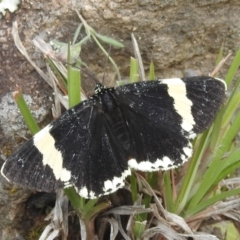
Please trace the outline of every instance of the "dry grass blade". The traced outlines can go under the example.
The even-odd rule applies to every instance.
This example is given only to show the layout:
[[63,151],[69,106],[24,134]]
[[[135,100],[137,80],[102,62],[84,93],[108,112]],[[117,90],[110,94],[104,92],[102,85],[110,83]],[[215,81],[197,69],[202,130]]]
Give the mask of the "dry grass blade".
[[232,199],[228,201],[223,202],[219,202],[215,207],[216,208],[215,213],[216,215],[220,215],[224,213],[240,207],[240,198],[235,198],[237,199]]
[[[42,40],[40,37],[35,37],[33,40],[34,45],[46,56],[50,59],[56,68],[62,75],[66,80],[67,78],[67,70],[66,68],[58,57],[58,55],[53,51],[48,49],[51,48],[51,45]],[[64,92],[66,92],[66,90],[62,88],[60,83],[56,76],[47,63],[48,77],[49,75],[49,85],[53,88],[55,95],[55,107],[56,105],[56,98],[58,98],[57,102],[59,100],[66,110],[67,109],[69,108],[68,101],[68,100],[64,94],[58,89],[60,89]],[[81,99],[85,101],[86,97],[84,93],[81,88]],[[58,114],[54,112],[58,117],[61,114]],[[57,111],[58,113],[59,111],[59,106]],[[56,84],[57,85],[59,86],[57,88]]]
[[[154,198],[156,205],[151,203],[151,207],[153,211],[153,215],[156,217],[155,222],[158,227],[156,228],[151,228],[147,230],[143,233],[145,237],[145,233],[148,238],[150,235],[154,236],[154,234],[161,233],[166,237],[168,237],[164,235],[166,230],[162,225],[166,226],[166,228],[168,228],[172,229],[170,225],[170,224],[173,226],[177,226],[184,230],[190,236],[195,236],[186,222],[183,218],[175,214],[169,212],[164,209],[159,198],[157,196],[151,187],[143,177],[139,175],[137,175],[140,180],[141,178],[142,183],[146,189]],[[165,219],[163,219],[159,213],[162,213],[165,217]],[[178,235],[178,233],[174,231],[173,236],[175,232],[175,234]],[[153,229],[153,231],[150,230]]]
[[[233,210],[226,212],[221,215],[223,215],[228,218],[240,223],[240,219],[239,210]],[[240,229],[239,230],[240,232]]]
[[149,195],[153,196],[158,209],[160,212],[161,213],[164,215],[165,219],[167,218],[165,209],[164,208],[162,205],[161,201],[160,200],[157,196],[154,191],[145,179],[140,175],[136,173],[135,173],[137,177],[138,181],[141,181]]
[[144,205],[140,205],[142,206],[122,206],[111,209],[104,213],[104,214],[108,214],[112,213],[110,214],[125,215],[130,215],[135,214],[148,213],[153,211],[149,208],[146,209]]
[[46,43],[41,37],[37,36],[32,40],[32,41],[35,46],[42,52],[44,56],[47,56],[53,59],[55,59],[55,53],[50,44]]
[[[132,230],[132,226],[134,221],[135,214],[131,214],[128,221],[126,228],[127,232],[130,232]],[[136,201],[135,201],[133,206],[140,206],[142,201],[142,195],[139,195]]]
[[223,59],[222,59],[211,73],[210,76],[213,77],[217,74],[222,67],[229,58],[231,55],[231,53],[230,53]]
[[32,61],[27,52],[20,39],[18,32],[18,25],[16,21],[14,23],[13,21],[12,34],[14,41],[15,44],[18,49],[22,54],[36,70],[43,79],[52,87],[52,84],[47,75]]
[[139,65],[139,74],[141,81],[145,81],[146,80],[144,68],[140,52],[138,45],[138,44],[135,37],[133,33],[131,33],[131,36],[133,47],[135,57],[138,61]]
[[[52,74],[50,77],[46,74],[32,61],[27,52],[25,48],[22,43],[18,33],[18,27],[17,22],[13,22],[12,33],[12,34],[14,41],[15,44],[18,49],[22,54],[36,70],[43,79],[54,89],[53,81],[51,78]],[[40,44],[42,43],[40,38],[37,39],[39,40],[34,41],[34,43],[37,47],[38,45],[45,46],[49,46],[47,47],[45,47],[45,53],[48,52],[46,53],[52,52],[47,48],[51,45],[49,45],[44,42],[46,44]],[[58,90],[60,89],[56,89],[56,92],[61,102],[64,106],[66,105],[62,93]],[[48,54],[53,56],[53,51],[52,54]],[[41,49],[43,49],[42,47]],[[41,42],[38,42],[39,41]]]
[[65,197],[62,190],[57,192],[55,206],[50,213],[45,219],[45,220],[50,221],[52,222],[48,225],[47,225],[42,234],[39,240],[52,240],[61,233],[62,233],[62,240],[66,240],[68,235],[68,200],[66,196]]
[[[53,113],[57,114],[53,117],[58,116],[56,117],[60,116],[61,112],[60,105],[58,108],[57,106],[57,102],[61,102],[65,109],[68,109],[68,101],[65,96],[62,93],[57,86],[58,80],[52,70],[49,66],[50,65],[46,64],[49,78],[49,84],[52,88],[54,90],[55,98],[55,105],[56,109],[54,110],[58,111]],[[39,37],[35,37],[33,41],[34,45],[46,56],[48,56],[54,63],[56,67],[57,65],[58,70],[67,78],[67,73],[66,69],[62,64],[62,63],[58,61],[55,57],[54,52],[51,51],[51,54],[49,53],[50,51],[45,51],[43,50],[51,46],[45,42],[40,38]],[[47,47],[42,47],[45,46]]]
[[235,199],[223,202],[222,201],[218,203],[214,206],[212,206],[208,208],[200,213],[187,219],[186,222],[190,223],[191,222],[197,221],[201,221],[210,217],[212,217],[220,215],[232,210],[239,207],[240,205],[240,199],[238,198],[236,199]]
[[[67,52],[64,48],[64,52],[65,56],[63,57],[62,58],[62,53],[60,48],[60,52],[56,50],[53,50],[51,44],[48,43],[44,41],[41,37],[37,36],[32,40],[32,41],[36,48],[45,56],[51,59],[54,63],[57,69],[63,74],[66,79],[67,77],[67,71],[65,67],[62,62],[66,63],[67,61]],[[67,48],[67,43],[66,46]]]
[[62,224],[61,224],[63,232],[63,235],[62,240],[63,240],[67,239],[68,233],[68,219],[69,213],[68,209],[69,199],[64,195],[62,199],[61,208],[63,215],[62,220]]
[[222,180],[219,184],[219,187],[224,187],[224,186],[228,188],[228,189],[232,189],[233,187],[233,185],[238,185],[239,187],[240,183],[240,178],[238,177],[234,178],[226,179]]
[[81,239],[87,239],[87,235],[86,228],[84,221],[79,217],[80,226],[81,232]]
[[210,234],[198,232],[196,234],[195,233],[193,237],[193,235],[183,234],[179,234],[183,237],[187,237],[185,238],[188,239],[190,237],[196,240],[220,240],[215,236]]
[[59,117],[61,114],[61,107],[60,102],[61,102],[63,106],[67,109],[68,109],[68,101],[60,92],[60,95],[57,87],[56,84],[56,77],[49,66],[47,64],[47,68],[50,78],[51,80],[52,78],[52,82],[54,94],[54,103],[52,107],[52,112],[53,116],[55,119]]
[[[231,211],[224,213],[226,214],[223,214],[225,218],[230,219],[231,222],[230,225],[234,225],[235,226],[235,230],[236,230],[235,236],[238,236],[239,238],[240,234],[240,221],[239,210],[233,210],[235,211]],[[230,233],[232,230],[231,228]],[[227,224],[227,221],[226,222]]]
[[166,211],[167,217],[167,219],[183,229],[186,232],[193,235],[193,233],[183,218],[177,215]]
[[[180,217],[177,215],[173,214],[169,212],[166,212],[168,219],[168,221],[167,221],[161,217],[155,204],[151,204],[151,208],[153,209],[153,213],[156,218],[154,221],[154,222],[156,225],[160,225],[164,224],[166,226],[171,228],[172,230],[172,225],[176,225],[180,226],[185,232],[190,233],[187,235],[191,237],[195,237],[195,236],[192,232],[188,225],[186,224],[185,220]],[[174,223],[174,224],[171,223],[171,220]]]
[[125,232],[122,226],[121,219],[119,215],[114,215],[114,216],[118,223],[119,232],[120,232],[125,240],[131,240],[131,239]]
[[110,240],[114,240],[116,237],[118,233],[119,229],[118,223],[115,219],[111,218],[105,218],[101,219],[102,222],[106,222],[110,224],[111,228],[110,236]]
[[60,230],[58,229],[54,229],[51,233],[46,239],[47,240],[52,240],[56,239],[56,238],[59,234]]
[[46,226],[39,239],[40,240],[46,240],[55,239],[51,237],[57,237],[59,234],[60,230],[56,231],[55,229],[54,234],[52,230],[54,227],[52,223],[50,223],[50,224]]
[[150,207],[151,205],[151,209],[153,209],[153,214],[155,218],[156,216],[157,221],[161,222],[162,223],[168,224],[168,222],[160,215],[157,207],[156,204],[151,204]]
[[158,234],[164,235],[163,236],[167,239],[179,239],[177,240],[185,239],[178,234],[180,233],[178,233],[169,226],[166,225],[161,223],[158,223],[156,227],[153,227],[144,231],[143,238],[144,240],[148,240],[152,237]]

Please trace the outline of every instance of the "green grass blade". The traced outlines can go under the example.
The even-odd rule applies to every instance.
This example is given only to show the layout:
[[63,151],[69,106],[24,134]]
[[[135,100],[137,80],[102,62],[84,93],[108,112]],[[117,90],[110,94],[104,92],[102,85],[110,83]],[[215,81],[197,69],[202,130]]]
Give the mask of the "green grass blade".
[[30,110],[27,105],[20,90],[14,92],[14,98],[21,113],[27,126],[33,136],[35,134],[40,130],[35,120],[32,115]]
[[238,113],[232,125],[225,135],[220,143],[220,146],[214,157],[212,162],[204,175],[200,185],[199,187],[200,191],[196,192],[196,193],[190,203],[189,208],[190,209],[195,206],[198,205],[201,200],[204,196],[211,188],[215,182],[221,171],[223,170],[224,166],[221,161],[222,158],[224,153],[226,153],[229,148],[230,147],[233,140],[238,132],[240,128],[240,123],[239,125],[240,119],[240,113]]
[[72,45],[74,45],[75,44],[80,33],[82,28],[83,24],[79,24],[79,25],[74,34]]
[[235,113],[238,108],[240,104],[240,95],[239,91],[240,83],[240,78],[239,78],[236,83],[233,90],[232,91],[231,95],[228,100],[226,105],[225,106],[225,110],[223,118],[222,127],[225,128],[228,126],[232,118],[235,114]]
[[166,208],[169,212],[173,212],[174,211],[173,208],[173,195],[172,190],[173,192],[172,185],[172,184],[170,176],[170,171],[166,171],[165,173],[164,171],[164,186],[165,190],[164,191],[164,195],[165,199],[164,200]]
[[[69,187],[71,188],[66,188],[65,187],[64,192],[68,197],[71,202],[71,203],[74,208],[74,209],[78,210],[78,211],[83,209],[85,204],[85,199],[84,199],[80,197],[73,187]],[[81,200],[83,199],[83,201]]]
[[214,122],[212,129],[211,137],[210,141],[210,145],[209,150],[210,148],[212,152],[214,152],[216,147],[217,147],[219,142],[222,139],[219,136],[223,134],[223,131],[221,131],[222,125],[223,116],[225,111],[224,107],[223,109],[222,107],[221,109],[217,115],[217,116]]
[[193,155],[191,159],[190,160],[187,170],[185,174],[181,185],[179,191],[177,198],[174,205],[175,208],[173,212],[180,214],[185,207],[187,203],[189,200],[190,194],[192,191],[192,187],[194,182],[196,182],[197,175],[198,171],[198,167],[208,145],[208,139],[210,135],[211,131],[210,129],[199,136],[198,137],[194,142]]
[[82,209],[82,217],[84,218],[86,217],[90,219],[90,210],[92,213],[92,210],[97,202],[99,200],[97,199],[92,199],[90,200],[85,202],[84,206],[83,204],[81,211]]
[[98,200],[99,199],[92,199],[87,202],[87,203],[84,207],[83,214],[82,212],[82,217],[85,221],[89,221],[91,219],[96,215],[97,215],[101,212],[112,206],[110,201],[104,201],[98,204],[96,204]]
[[238,69],[240,65],[240,48],[237,52],[236,56],[235,56],[233,61],[230,67],[228,72],[225,77],[225,81],[226,81],[228,87],[229,87]]
[[[67,73],[68,77],[67,81],[68,85],[68,94],[69,108],[73,107],[74,106],[79,103],[80,103],[81,99],[80,98],[81,87],[80,78],[80,70],[72,67],[69,63],[67,66]],[[70,44],[68,44],[68,61],[70,61],[71,57]]]
[[138,60],[134,58],[131,57],[130,60],[130,81],[131,83],[136,82],[140,81],[139,80],[138,67]]
[[190,209],[189,210],[185,212],[184,217],[186,218],[194,215],[200,212],[208,207],[212,206],[216,203],[229,197],[231,197],[235,195],[240,194],[240,188],[236,188],[238,189],[229,190],[216,195],[215,196],[203,201],[195,206],[194,208]]
[[225,165],[221,172],[220,172],[218,176],[213,184],[213,187],[219,183],[222,180],[230,174],[232,174],[236,169],[240,167],[240,151],[239,149],[231,153],[228,157],[223,160],[223,164]]
[[134,238],[135,240],[139,240],[142,239],[142,236],[146,227],[146,223],[148,222],[144,221],[135,221],[134,224],[133,230]]
[[[232,125],[228,128],[225,134],[223,137],[222,141],[220,143],[219,154],[220,152],[221,156],[228,151],[232,143],[232,142],[237,135],[240,129],[240,112],[238,112],[234,118],[233,122],[232,120]],[[219,158],[219,155],[218,156]]]
[[238,108],[239,108],[240,100],[240,92],[237,92],[236,94],[229,103],[228,107],[225,112],[224,115],[223,128],[227,128],[229,125]]
[[61,90],[66,91],[67,89],[67,76],[65,76],[63,72],[61,72],[59,68],[56,65],[54,61],[50,58],[46,58],[46,60],[48,63],[50,67],[53,71],[55,75],[57,75],[58,82],[58,86]]
[[68,94],[69,108],[73,107],[81,101],[80,97],[81,85],[80,78],[81,80],[80,71],[81,70],[69,66],[68,71]]
[[156,78],[155,74],[155,70],[153,62],[151,61],[149,69],[149,80],[155,80]]
[[[215,181],[213,181],[211,185],[209,185],[208,193],[212,192],[216,187],[220,181],[221,181],[230,174],[232,174],[240,165],[240,150],[238,149],[230,154],[228,157],[222,160],[221,161],[221,168],[219,168],[218,174],[218,176],[216,176]],[[201,190],[198,185],[198,191],[202,191]]]
[[217,66],[219,62],[223,59],[223,55],[224,45],[222,44],[219,52],[216,60],[216,64]]
[[106,36],[96,33],[95,32],[96,37],[97,37],[102,41],[106,43],[116,47],[123,48],[124,46],[122,43],[116,40]]
[[137,200],[138,196],[138,192],[137,181],[136,176],[132,174],[130,177],[131,191],[133,203],[134,202]]

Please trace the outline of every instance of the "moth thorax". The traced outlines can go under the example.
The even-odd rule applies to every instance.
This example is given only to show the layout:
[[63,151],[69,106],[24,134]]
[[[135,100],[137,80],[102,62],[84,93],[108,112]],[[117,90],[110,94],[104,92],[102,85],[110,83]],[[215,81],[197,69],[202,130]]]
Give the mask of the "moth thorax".
[[102,94],[103,90],[106,89],[103,85],[99,84],[98,83],[95,87],[94,93],[97,94]]

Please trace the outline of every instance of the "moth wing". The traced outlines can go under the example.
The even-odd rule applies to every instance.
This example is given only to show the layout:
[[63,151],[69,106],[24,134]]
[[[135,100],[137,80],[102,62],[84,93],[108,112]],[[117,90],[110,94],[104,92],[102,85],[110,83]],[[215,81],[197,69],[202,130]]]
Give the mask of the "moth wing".
[[207,76],[200,76],[196,77],[187,77],[181,80],[185,83],[186,89],[186,95],[188,99],[192,102],[191,111],[194,118],[195,125],[192,131],[197,134],[202,132],[208,128],[214,120],[221,106],[224,102],[226,94],[227,86],[225,81]]
[[121,147],[119,140],[113,134],[109,123],[106,119],[106,114],[101,113],[101,103],[93,104],[84,104],[82,103],[67,111],[55,121],[47,126],[26,143],[4,163],[1,171],[3,175],[14,183],[22,185],[40,191],[52,192],[65,187],[74,186],[76,190],[82,197],[89,198],[93,198],[113,192],[124,185],[124,180],[130,173],[127,163],[127,155],[126,150]]
[[128,126],[130,134],[133,140],[132,153],[130,160],[128,162],[130,167],[138,170],[145,171],[165,170],[179,166],[186,162],[192,154],[192,146],[190,140],[195,137],[196,133],[200,133],[208,127],[213,120],[223,101],[225,94],[225,86],[223,82],[210,77],[192,77],[194,78],[174,79],[169,79],[143,82],[121,86],[117,88],[115,92]]

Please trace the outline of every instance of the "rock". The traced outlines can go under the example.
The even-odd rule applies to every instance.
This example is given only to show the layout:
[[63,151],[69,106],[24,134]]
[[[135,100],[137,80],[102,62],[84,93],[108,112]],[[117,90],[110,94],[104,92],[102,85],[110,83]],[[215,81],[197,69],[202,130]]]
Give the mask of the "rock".
[[[240,29],[240,2],[236,0],[203,0],[199,1],[171,0],[128,1],[118,0],[113,1],[103,0],[99,1],[93,0],[71,1],[71,4],[67,1],[31,1],[27,0],[22,2],[20,9],[13,13],[7,13],[0,21],[0,103],[4,100],[5,95],[14,90],[17,83],[22,88],[24,93],[32,97],[37,96],[51,96],[52,91],[36,72],[34,69],[16,48],[11,35],[12,21],[18,21],[20,36],[31,58],[43,68],[45,66],[43,57],[33,46],[30,40],[44,32],[45,41],[56,39],[67,42],[72,39],[75,31],[80,22],[74,10],[79,10],[83,17],[97,32],[120,41],[125,45],[125,49],[111,49],[111,55],[119,66],[122,76],[129,76],[129,59],[133,54],[130,33],[133,32],[138,42],[146,70],[151,60],[154,62],[156,74],[159,78],[182,77],[186,68],[206,75],[213,70],[220,47],[224,42],[224,55],[231,51],[235,53],[240,45],[239,33]],[[21,219],[25,212],[24,203],[30,194],[28,190],[16,188],[14,192],[12,187],[1,178],[0,185],[0,238],[10,240],[20,236],[15,227],[21,228]],[[91,70],[97,74],[101,74],[105,72],[109,65],[95,44],[89,42],[82,51],[82,59],[91,66]],[[0,134],[1,163],[16,148],[12,135],[5,132],[6,125],[1,125]],[[43,111],[49,111],[49,103],[44,101],[39,106],[43,107]],[[4,116],[0,116],[2,122]],[[9,147],[8,141],[12,141]]]

